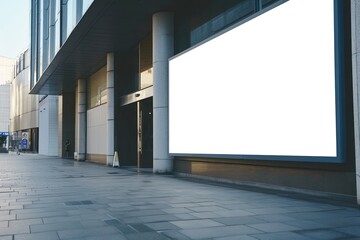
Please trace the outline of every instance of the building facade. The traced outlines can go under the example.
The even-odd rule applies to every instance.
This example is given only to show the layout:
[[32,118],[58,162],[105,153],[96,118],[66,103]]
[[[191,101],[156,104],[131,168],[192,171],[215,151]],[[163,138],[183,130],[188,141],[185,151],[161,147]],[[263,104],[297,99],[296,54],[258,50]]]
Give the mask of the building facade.
[[16,147],[22,151],[38,153],[39,139],[38,103],[39,95],[29,95],[30,87],[30,51],[26,50],[20,54],[16,60],[15,67],[15,77],[12,79],[10,87],[10,128],[9,126],[11,142],[10,143],[13,149]]
[[[98,0],[91,1],[33,0],[31,14],[31,64],[30,71],[31,93],[58,96],[57,115],[58,155],[111,165],[117,151],[121,166],[151,167],[155,173],[173,172],[225,181],[262,183],[278,186],[339,194],[360,198],[359,179],[356,168],[360,163],[357,156],[358,148],[357,92],[353,91],[358,80],[355,71],[358,65],[350,56],[356,56],[357,33],[356,18],[360,10],[357,1],[319,1],[319,5],[306,1],[262,0],[134,1]],[[291,16],[289,7],[294,4],[303,7],[309,16],[323,7],[327,15],[318,19],[328,19],[323,23],[316,23],[332,32],[335,40],[324,47],[332,60],[324,67],[317,62],[306,66],[312,57],[274,71],[279,66],[297,59],[290,54],[274,59],[278,53],[308,48],[303,44],[317,39],[316,31],[301,33],[305,40],[294,39],[277,44],[282,38],[272,38],[293,29],[303,30],[303,22],[292,19],[294,26],[285,26]],[[233,78],[241,80],[265,71],[260,78],[269,80],[250,85],[237,86],[227,80]],[[305,72],[297,82],[276,82],[279,78],[272,73],[285,73],[288,80]],[[261,34],[244,41],[257,26],[263,27]],[[247,69],[240,67],[253,60],[256,67],[246,76]],[[325,72],[334,81],[316,83]],[[314,75],[310,70],[320,74],[306,85],[301,83]],[[281,28],[263,28],[268,21]],[[270,18],[274,14],[284,18]],[[217,47],[207,50],[215,42]],[[242,59],[250,48],[250,55]],[[330,73],[323,71],[317,69],[330,69]],[[236,38],[235,31],[243,37]],[[293,48],[285,51],[285,45]]]
[[30,50],[26,50],[18,55],[20,56],[16,59],[14,68],[15,76],[9,85],[10,101],[10,123],[9,127],[10,143],[11,148],[15,149],[16,146],[20,151],[37,153],[49,156],[58,156],[58,96],[29,94],[30,88]]

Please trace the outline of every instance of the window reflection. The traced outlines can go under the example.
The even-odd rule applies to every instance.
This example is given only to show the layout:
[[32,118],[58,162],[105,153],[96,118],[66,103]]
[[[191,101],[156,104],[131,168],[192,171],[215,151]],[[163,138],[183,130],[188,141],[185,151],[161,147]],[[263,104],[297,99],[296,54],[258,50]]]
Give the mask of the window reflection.
[[55,39],[51,41],[55,41],[55,54],[59,51],[60,47],[60,37],[61,39],[60,32],[60,14],[61,16],[60,7],[61,3],[59,2],[62,0],[56,0],[55,3],[55,23],[54,21],[55,29]]
[[76,24],[76,1],[74,0],[68,0],[66,6],[67,4],[67,37],[68,37],[74,28]]
[[83,0],[82,13],[84,14],[90,6],[92,4],[93,0]]
[[43,72],[47,67],[60,49],[62,45],[73,30],[80,19],[88,9],[93,2],[93,0],[40,0],[36,1],[31,1],[31,9],[32,13],[31,20],[31,47],[32,51],[31,56],[32,61],[31,74],[31,85],[33,86],[41,76]]
[[261,0],[262,2],[262,8],[267,8],[265,7],[269,6],[274,3],[278,1],[279,0]]

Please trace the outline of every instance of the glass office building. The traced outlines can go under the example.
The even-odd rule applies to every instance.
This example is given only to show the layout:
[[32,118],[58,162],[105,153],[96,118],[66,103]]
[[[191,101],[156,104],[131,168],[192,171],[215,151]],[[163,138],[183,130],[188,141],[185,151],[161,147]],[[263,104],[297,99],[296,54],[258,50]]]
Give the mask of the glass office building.
[[[58,155],[111,165],[116,151],[121,166],[152,168],[155,173],[172,172],[224,181],[264,183],[279,186],[355,196],[358,192],[356,183],[357,149],[357,132],[354,84],[352,54],[352,38],[351,24],[356,24],[349,13],[358,11],[349,1],[269,0],[203,0],[195,1],[181,0],[124,1],[108,0],[81,1],[61,0],[32,0],[31,21],[31,93],[59,96],[57,113],[58,127]],[[65,149],[65,142],[70,142],[70,146]]]

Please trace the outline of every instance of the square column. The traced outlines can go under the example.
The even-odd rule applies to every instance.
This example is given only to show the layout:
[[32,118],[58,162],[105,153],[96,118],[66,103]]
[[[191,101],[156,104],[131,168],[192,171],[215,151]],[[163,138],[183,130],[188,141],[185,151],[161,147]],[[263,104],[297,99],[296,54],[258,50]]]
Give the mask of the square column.
[[174,20],[173,13],[165,12],[161,12],[153,15],[153,67],[154,71],[153,76],[154,80],[153,87],[154,91],[153,100],[153,158],[153,173],[162,173],[171,172],[173,167],[172,160],[169,155],[169,144],[168,101],[168,93],[169,63],[168,61],[169,57],[173,56],[174,50]]
[[68,92],[63,94],[59,97],[58,116],[58,151],[59,157],[68,158],[73,158],[74,153],[75,149],[75,113],[76,115],[75,108],[75,92]]
[[353,80],[353,95],[354,101],[353,99],[354,111],[354,118],[355,154],[356,175],[357,195],[357,201],[360,205],[360,2],[357,0],[351,0],[351,24],[352,30],[351,28],[352,36],[352,58]]
[[106,115],[107,123],[107,155],[106,164],[108,165],[112,165],[114,156],[114,53],[108,53],[107,56],[107,117]]
[[84,161],[86,158],[86,105],[86,80],[84,79],[79,79],[78,81],[77,94],[78,101],[77,112],[77,124],[76,131],[77,129],[76,144],[77,160],[80,161]]

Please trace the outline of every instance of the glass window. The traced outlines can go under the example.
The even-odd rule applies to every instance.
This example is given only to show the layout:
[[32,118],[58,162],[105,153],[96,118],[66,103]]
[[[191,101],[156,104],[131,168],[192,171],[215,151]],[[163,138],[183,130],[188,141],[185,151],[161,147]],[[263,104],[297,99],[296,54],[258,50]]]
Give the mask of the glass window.
[[56,2],[55,0],[51,0],[50,2],[49,11],[49,58],[50,62],[54,57],[55,53],[55,27],[56,11],[55,13],[56,6]]
[[55,54],[59,51],[60,47],[61,36],[60,33],[60,18],[61,12],[60,10],[61,0],[56,0],[55,15]]
[[93,0],[83,0],[83,7],[82,5],[83,8],[82,10],[83,16],[87,10],[90,6],[92,4]]
[[274,3],[278,1],[279,0],[261,0],[262,4],[262,8],[267,8],[265,7],[269,6]]
[[42,39],[43,37],[43,42],[42,46],[43,52],[42,59],[43,57],[43,70],[45,70],[49,63],[49,0],[44,0],[43,19],[42,24],[43,32]]
[[16,62],[15,69],[16,67],[15,72],[15,74],[18,75],[19,71],[19,62],[17,59]]
[[30,43],[31,51],[31,65],[30,80],[31,88],[32,88],[37,80],[37,60],[36,56],[37,52],[37,46],[38,37],[37,39],[38,33],[38,17],[37,19],[38,11],[38,6],[39,2],[31,1],[31,45]]
[[67,37],[68,37],[74,28],[76,24],[76,1],[74,0],[68,0],[67,3]]
[[28,51],[24,52],[22,62],[22,69],[25,69],[26,67],[26,57],[27,53],[26,55],[27,52]]
[[41,75],[42,71],[42,59],[43,53],[42,55],[43,37],[43,14],[44,4],[44,0],[40,0],[40,4],[38,17],[39,21],[38,22],[38,26],[37,26],[39,30],[38,33],[38,55],[36,56],[41,56],[38,58],[37,71],[37,79],[39,79]]
[[[252,14],[256,11],[256,2],[261,0],[244,0],[242,1],[219,1],[209,5],[206,11],[203,11],[200,5],[200,10],[196,11],[195,9],[191,21],[191,36],[190,40],[192,46],[212,36],[218,32],[239,20],[244,18]],[[202,14],[198,14],[199,11]]]

